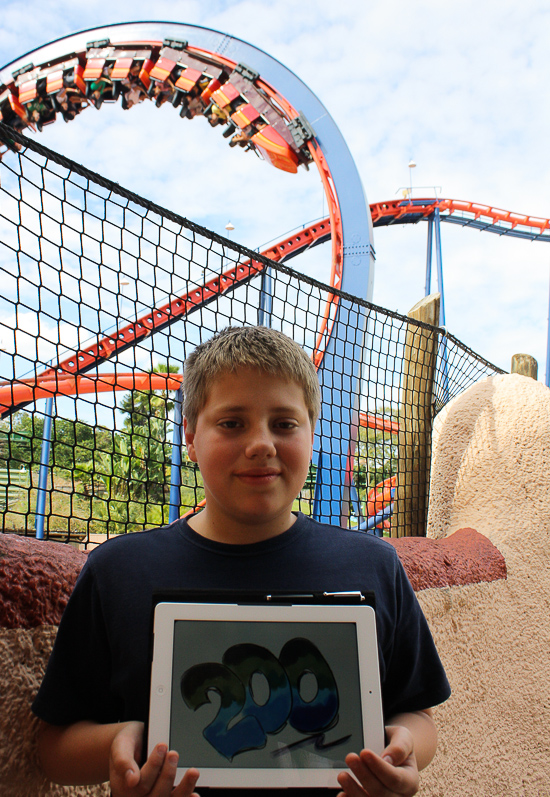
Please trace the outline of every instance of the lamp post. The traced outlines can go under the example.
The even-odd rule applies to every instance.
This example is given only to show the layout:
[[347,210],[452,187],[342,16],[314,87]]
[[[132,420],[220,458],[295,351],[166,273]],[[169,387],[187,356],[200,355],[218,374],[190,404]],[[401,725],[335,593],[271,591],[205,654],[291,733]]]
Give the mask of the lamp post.
[[123,303],[125,296],[125,288],[131,283],[127,280],[120,280],[119,283],[120,295],[120,299],[119,316],[123,317]]
[[411,158],[408,165],[409,171],[409,198],[412,203],[412,169],[417,167],[416,166],[416,162]]

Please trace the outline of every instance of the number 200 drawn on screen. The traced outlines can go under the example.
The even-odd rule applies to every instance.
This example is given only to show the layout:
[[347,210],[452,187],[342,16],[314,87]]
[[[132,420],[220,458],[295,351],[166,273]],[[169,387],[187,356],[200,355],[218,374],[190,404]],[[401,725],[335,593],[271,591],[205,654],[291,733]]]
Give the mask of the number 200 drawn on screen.
[[[268,734],[276,734],[288,724],[298,732],[308,737],[325,731],[337,724],[339,704],[338,690],[332,670],[316,645],[307,639],[299,637],[290,640],[283,646],[278,658],[265,647],[250,643],[235,644],[223,653],[222,662],[206,662],[190,666],[181,676],[181,694],[186,705],[195,711],[211,701],[208,694],[212,689],[221,697],[220,707],[215,717],[203,730],[203,736],[216,751],[230,761],[239,753],[265,747]],[[253,677],[257,674],[264,677],[268,685],[266,701],[256,701],[253,688]],[[304,696],[302,687],[304,676],[315,677],[316,692]]]

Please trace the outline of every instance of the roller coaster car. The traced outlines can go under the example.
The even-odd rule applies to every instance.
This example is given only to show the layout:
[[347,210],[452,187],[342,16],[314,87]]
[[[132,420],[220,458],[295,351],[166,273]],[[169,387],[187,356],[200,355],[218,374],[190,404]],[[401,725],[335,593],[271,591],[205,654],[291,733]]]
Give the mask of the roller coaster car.
[[107,66],[96,58],[94,63],[89,61],[84,73],[84,78],[87,83],[87,88],[86,95],[94,106],[99,109],[104,102],[115,102],[118,98],[120,90],[120,84],[113,84],[110,78],[112,66]]
[[28,118],[25,109],[20,103],[18,97],[10,89],[6,89],[0,96],[0,116],[2,121],[17,130],[21,130],[28,125]]
[[229,113],[236,110],[237,106],[246,104],[246,99],[241,94],[239,90],[229,81],[211,94],[211,101],[217,105],[220,109],[225,110]]
[[[122,98],[121,102],[123,109],[127,110],[145,99],[147,93],[140,76],[143,71],[143,67],[139,61],[134,61],[126,73],[126,76],[119,80],[122,93]],[[113,74],[116,68],[116,64],[113,70]]]
[[[298,142],[289,127],[280,109],[274,104],[272,99],[259,87],[254,82],[259,76],[252,73],[243,64],[239,64],[230,75],[228,80],[234,91],[238,91],[250,106],[256,109],[267,122],[272,129],[285,141],[288,148],[296,154],[299,163],[308,163],[311,159],[307,145],[303,147],[303,142]],[[294,160],[291,156],[287,164],[291,171],[295,171],[290,165]]]
[[57,65],[46,69],[37,68],[18,77],[16,81],[16,87],[18,91],[19,102],[24,109],[29,123],[34,124],[40,132],[45,125],[55,122],[56,117],[56,104],[52,94],[58,84],[62,86],[63,78],[63,71]]
[[86,65],[82,76],[87,88],[86,93],[98,109],[103,102],[116,102],[122,93],[123,99],[123,107],[128,108],[145,98],[145,94],[150,84],[150,72],[153,66],[151,49],[140,50],[110,46],[92,47],[88,50]]
[[177,62],[165,56],[161,55],[152,68],[149,76],[151,80],[162,82],[172,78],[172,72],[177,68]]
[[173,82],[169,78],[165,81],[159,82],[161,81],[150,80],[150,84],[146,94],[155,102],[156,107],[159,107],[166,102],[169,101],[176,107],[180,104],[182,94],[175,91]]
[[146,92],[151,84],[150,75],[154,63],[151,50],[137,50],[133,51],[128,51],[123,55],[119,55],[115,63],[111,77],[113,81],[120,80],[123,86],[130,85],[141,89]]
[[33,100],[39,95],[45,97],[56,93],[64,87],[71,87],[79,90],[83,95],[86,91],[86,85],[82,77],[84,70],[76,57],[66,61],[62,61],[47,67],[39,67],[23,74],[17,78],[16,85],[20,102],[24,104]]
[[87,100],[82,95],[78,89],[67,87],[63,87],[54,97],[55,108],[60,112],[65,122],[72,121],[88,104]]
[[52,99],[39,95],[27,104],[26,107],[27,116],[31,124],[35,124],[38,130],[42,131],[43,127],[56,121],[56,110]]
[[86,97],[86,84],[83,79],[84,68],[76,58],[71,61],[62,64],[60,69],[53,71],[47,75],[46,94],[53,94],[54,105],[61,114],[65,122],[72,121],[88,104]]
[[[84,68],[75,58],[75,63],[70,62],[63,67],[63,74],[62,87],[71,90],[78,91],[84,96],[86,93],[86,84],[83,78]],[[56,85],[52,77],[51,91],[56,91]],[[48,88],[48,93],[50,93],[50,88]]]
[[221,81],[217,78],[212,78],[206,87],[201,94],[201,99],[204,104],[207,105],[213,93],[221,87]]
[[170,42],[166,40],[156,63],[150,71],[150,79],[162,83],[173,82],[176,94],[172,101],[175,106],[179,105],[185,95],[193,92],[201,97],[201,102],[206,106],[211,95],[219,86],[226,76],[222,68],[209,62],[204,62],[192,56],[185,50],[186,42]]
[[[250,142],[268,162],[277,168],[292,173],[296,173],[300,160],[295,143],[282,118],[262,96],[250,80],[239,73],[234,71],[226,83],[212,94],[212,101],[223,111],[230,112],[231,122],[243,131],[233,136],[230,146],[240,145],[245,146]],[[277,125],[277,129],[271,123],[271,119]],[[267,117],[270,123],[265,122]]]
[[[242,147],[252,149],[256,148],[252,140],[254,135],[267,128],[268,124],[253,105],[249,104],[243,104],[231,116],[231,127],[234,131],[237,127],[241,130],[233,136],[230,142],[231,148],[237,144]],[[227,131],[223,135],[225,136],[229,135]]]
[[[20,105],[16,96],[8,89],[0,94],[0,121],[18,131],[22,131],[28,124],[27,118],[24,109]],[[12,152],[18,152],[22,148],[20,144],[10,139],[2,138],[0,143],[6,145]],[[14,110],[18,107],[20,108],[20,112]]]
[[204,114],[205,110],[204,105],[200,98],[200,89],[193,89],[183,100],[183,106],[179,116],[191,119],[197,116]]
[[243,104],[238,108],[236,112],[232,114],[230,118],[235,125],[241,128],[241,130],[246,130],[249,126],[253,125],[259,121],[264,123],[262,126],[266,124],[262,119],[258,110],[251,104]]
[[275,167],[281,170],[292,173],[296,173],[300,162],[297,154],[277,131],[271,125],[266,125],[263,129],[251,136],[251,140],[255,147],[263,156],[263,157]]
[[[244,138],[239,132],[231,141],[231,147],[238,143],[242,146],[246,146],[250,140],[250,136],[255,130],[250,127],[252,121],[256,120],[260,116],[253,107],[248,104],[245,98],[237,88],[228,81],[211,92],[203,92],[202,98],[207,93],[211,101],[204,113],[212,126],[221,123],[229,125],[222,135],[226,138],[233,135],[238,127],[249,134]],[[243,110],[248,107],[248,111]]]

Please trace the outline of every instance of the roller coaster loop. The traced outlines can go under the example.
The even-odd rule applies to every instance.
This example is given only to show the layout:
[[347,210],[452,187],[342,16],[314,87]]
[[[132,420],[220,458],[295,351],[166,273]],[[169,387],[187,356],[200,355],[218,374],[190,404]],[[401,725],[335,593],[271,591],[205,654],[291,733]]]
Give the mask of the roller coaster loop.
[[[253,151],[276,168],[295,174],[299,166],[317,166],[329,207],[332,247],[332,285],[351,295],[372,299],[373,261],[370,215],[357,169],[336,124],[314,94],[288,69],[261,50],[241,40],[207,28],[169,22],[137,22],[96,28],[57,40],[26,55],[0,70],[0,116],[16,131],[32,126],[40,130],[61,115],[68,122],[90,105],[100,108],[104,103],[120,101],[126,110],[148,98],[158,106],[169,101],[183,118],[206,117],[212,127],[220,126],[231,143]],[[345,513],[343,503],[348,442],[354,434],[352,420],[359,376],[359,356],[366,319],[356,318],[357,343],[338,348],[336,341],[345,339],[339,298],[329,297],[317,334],[316,363],[324,374],[321,416],[314,447],[318,466],[314,513],[320,520],[339,522]],[[342,397],[341,418],[336,429],[330,415],[333,374],[345,374],[344,384],[338,386]],[[103,341],[104,350],[92,356],[112,354],[123,345],[119,338],[113,343]],[[348,324],[355,321],[348,316],[354,312],[344,304],[343,309]],[[160,320],[155,310],[153,324],[166,320],[165,313]],[[343,362],[355,363],[349,375]]]

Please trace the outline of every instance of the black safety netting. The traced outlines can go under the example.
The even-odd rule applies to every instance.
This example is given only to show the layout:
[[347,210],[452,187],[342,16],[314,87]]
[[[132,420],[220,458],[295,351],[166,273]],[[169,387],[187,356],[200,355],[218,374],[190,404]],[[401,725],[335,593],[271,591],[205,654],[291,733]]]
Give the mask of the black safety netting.
[[[265,324],[289,334],[321,365],[335,318],[345,305],[354,327],[349,329],[350,351],[360,359],[353,401],[353,422],[335,448],[349,452],[342,511],[347,524],[382,534],[424,534],[426,523],[432,418],[447,402],[481,378],[502,372],[444,331],[377,307],[267,259],[138,196],[0,125],[0,137],[8,143],[0,167],[0,520],[2,530],[89,545],[112,535],[161,525],[200,506],[204,499],[200,472],[181,447],[181,462],[173,462],[174,445],[180,451],[179,388],[183,361],[196,345],[227,325]],[[314,515],[317,470],[315,462],[294,508]],[[324,408],[325,421],[341,416],[341,401]],[[332,382],[324,364],[319,369],[321,384]]]

